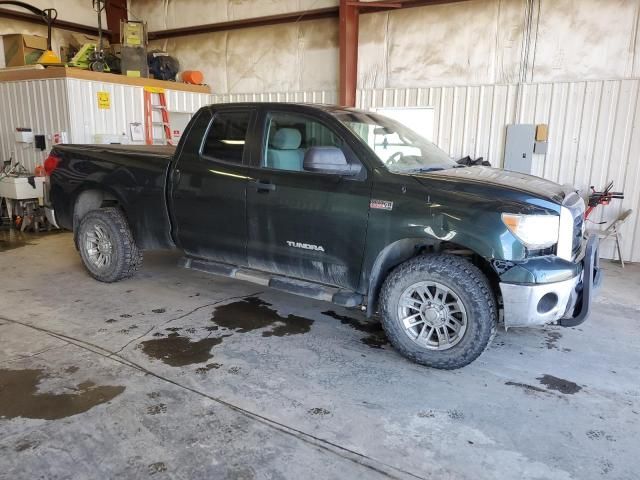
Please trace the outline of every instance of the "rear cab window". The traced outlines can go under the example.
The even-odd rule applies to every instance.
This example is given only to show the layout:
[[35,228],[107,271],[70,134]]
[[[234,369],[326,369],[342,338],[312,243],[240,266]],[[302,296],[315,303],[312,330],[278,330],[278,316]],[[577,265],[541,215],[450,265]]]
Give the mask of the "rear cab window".
[[215,113],[203,141],[201,149],[201,155],[204,159],[236,164],[242,164],[246,148],[253,111],[249,110],[240,110],[236,111],[220,111]]

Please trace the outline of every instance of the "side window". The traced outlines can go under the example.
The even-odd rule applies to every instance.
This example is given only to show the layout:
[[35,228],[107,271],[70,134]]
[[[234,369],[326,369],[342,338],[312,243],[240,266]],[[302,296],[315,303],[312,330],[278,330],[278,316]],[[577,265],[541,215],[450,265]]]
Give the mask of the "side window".
[[339,149],[344,152],[343,140],[327,127],[315,120],[304,115],[274,112],[268,115],[267,119],[264,154],[262,161],[262,166],[275,169],[294,171],[305,171],[304,164],[305,154],[314,147],[331,147]]
[[235,111],[233,112],[220,112],[216,113],[207,133],[202,150],[202,156],[210,159],[241,164],[242,162],[246,138],[250,120],[251,112],[247,111]]

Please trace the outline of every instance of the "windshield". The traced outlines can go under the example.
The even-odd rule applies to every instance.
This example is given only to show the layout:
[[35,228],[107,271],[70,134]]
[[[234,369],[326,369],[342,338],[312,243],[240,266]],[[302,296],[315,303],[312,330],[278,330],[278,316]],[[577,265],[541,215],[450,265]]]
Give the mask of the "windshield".
[[434,144],[400,123],[381,115],[363,112],[343,112],[334,113],[337,119],[362,139],[373,151],[388,170],[397,172],[426,171],[432,171],[453,168],[459,166],[442,150]]

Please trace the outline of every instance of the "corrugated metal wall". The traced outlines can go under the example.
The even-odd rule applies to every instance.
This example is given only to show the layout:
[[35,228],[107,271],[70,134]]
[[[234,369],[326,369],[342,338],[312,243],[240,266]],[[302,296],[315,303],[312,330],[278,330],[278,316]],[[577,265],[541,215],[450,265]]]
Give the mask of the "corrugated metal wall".
[[[11,156],[31,171],[46,158],[47,153],[51,146],[51,134],[67,131],[69,143],[96,143],[96,135],[124,135],[129,139],[130,131],[129,124],[135,122],[144,123],[144,108],[142,87],[67,78],[8,82],[0,82],[0,161],[8,160]],[[168,110],[172,113],[192,114],[201,107],[211,103],[211,95],[173,90],[166,90]],[[14,133],[17,127],[31,128],[35,134],[44,134],[47,138],[47,149],[42,151],[35,149],[33,144],[16,143]],[[97,103],[97,92],[109,92],[111,105],[109,109],[99,109]]]
[[211,94],[211,103],[251,102],[286,102],[309,103],[334,104],[338,104],[338,92],[331,90],[319,90],[315,91],[283,92],[234,94]]
[[[130,136],[130,123],[144,123],[144,95],[142,87],[110,83],[97,82],[67,78],[70,103],[71,135],[70,139],[71,143],[96,143],[95,136],[101,134]],[[174,90],[166,90],[167,105],[169,112],[192,114],[203,106],[210,103],[210,95]],[[111,109],[99,109],[97,105],[97,98],[98,92],[109,92],[111,101]],[[162,134],[159,127],[155,127],[154,138],[160,138]],[[155,111],[156,115],[153,121],[160,121],[159,113]]]
[[25,82],[0,82],[0,161],[5,161],[12,157],[14,162],[19,162],[32,172],[37,164],[41,164],[46,157],[47,151],[36,150],[33,144],[16,143],[14,133],[17,128],[31,128],[34,134],[43,134],[48,135],[55,132],[68,131],[70,124],[66,90],[66,84],[64,79],[52,79],[48,80],[36,80]]
[[[634,213],[623,227],[623,255],[627,260],[640,261],[640,224],[638,212],[640,208],[640,79],[626,80],[546,83],[515,85],[458,86],[454,87],[359,90],[357,103],[360,108],[429,106],[435,108],[434,141],[455,158],[466,156],[483,157],[496,166],[502,165],[505,140],[506,126],[511,123],[549,123],[549,149],[547,155],[534,155],[535,174],[560,183],[571,183],[586,192],[591,184],[601,189],[610,179],[614,181],[615,189],[625,191],[625,199],[600,208],[591,218],[596,222],[610,222],[624,209],[633,208]],[[613,243],[609,241],[603,244],[602,257],[611,258],[613,254]],[[592,228],[602,228],[592,223]]]

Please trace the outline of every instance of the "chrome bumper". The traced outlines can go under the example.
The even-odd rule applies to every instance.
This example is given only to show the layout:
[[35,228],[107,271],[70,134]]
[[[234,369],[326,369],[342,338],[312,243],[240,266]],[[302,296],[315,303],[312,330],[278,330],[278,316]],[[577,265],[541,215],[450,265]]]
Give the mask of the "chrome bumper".
[[589,314],[594,287],[598,287],[601,282],[601,273],[598,260],[598,239],[594,236],[588,239],[582,261],[583,268],[581,274],[565,281],[545,284],[537,284],[533,285],[500,283],[500,287],[503,299],[505,328],[525,326],[539,326],[558,321],[563,326],[575,326],[585,321]]

